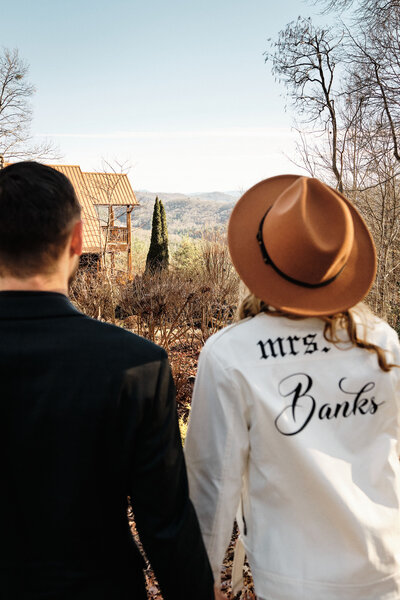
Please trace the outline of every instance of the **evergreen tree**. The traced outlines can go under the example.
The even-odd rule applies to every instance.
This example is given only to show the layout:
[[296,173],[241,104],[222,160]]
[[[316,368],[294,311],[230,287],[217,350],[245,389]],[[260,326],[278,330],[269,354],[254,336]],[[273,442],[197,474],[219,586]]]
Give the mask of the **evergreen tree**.
[[161,223],[162,248],[162,259],[161,264],[162,268],[168,268],[169,264],[169,259],[168,236],[168,232],[166,214],[164,206],[161,200],[159,202],[160,209]]
[[162,226],[160,204],[158,197],[156,197],[153,212],[151,238],[150,245],[146,261],[146,272],[153,272],[163,267],[162,266],[163,241],[162,232]]

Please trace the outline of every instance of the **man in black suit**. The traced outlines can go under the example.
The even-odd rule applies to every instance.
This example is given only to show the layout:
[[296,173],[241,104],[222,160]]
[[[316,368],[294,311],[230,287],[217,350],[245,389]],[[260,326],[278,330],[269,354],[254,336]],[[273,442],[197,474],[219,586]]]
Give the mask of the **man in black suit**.
[[67,298],[69,282],[77,268],[82,246],[80,208],[70,181],[61,173],[34,162],[17,163],[0,170],[0,422],[2,490],[0,494],[0,599],[7,600],[138,600],[145,598],[143,560],[132,538],[127,518],[127,498],[131,496],[138,532],[166,600],[213,600],[213,578],[193,507],[189,499],[185,467],[177,419],[173,384],[166,352],[154,344],[117,327],[95,321],[76,310]]

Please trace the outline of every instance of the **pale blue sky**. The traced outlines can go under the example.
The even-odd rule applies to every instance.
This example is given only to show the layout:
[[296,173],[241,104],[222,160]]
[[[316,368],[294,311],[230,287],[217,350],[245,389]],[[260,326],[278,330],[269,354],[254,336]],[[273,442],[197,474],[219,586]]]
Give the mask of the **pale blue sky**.
[[135,189],[184,192],[245,189],[263,178],[283,172],[300,172],[282,154],[293,152],[293,138],[290,130],[291,118],[283,109],[282,89],[274,83],[263,57],[268,39],[299,15],[317,15],[316,6],[301,0],[198,0],[194,2],[187,0],[107,0],[15,0],[11,2],[1,1],[0,45],[19,49],[21,55],[30,65],[30,77],[37,89],[34,104],[34,133],[47,135],[57,141],[65,164],[80,164],[85,171],[99,168],[102,158],[129,162],[132,166],[129,177]]

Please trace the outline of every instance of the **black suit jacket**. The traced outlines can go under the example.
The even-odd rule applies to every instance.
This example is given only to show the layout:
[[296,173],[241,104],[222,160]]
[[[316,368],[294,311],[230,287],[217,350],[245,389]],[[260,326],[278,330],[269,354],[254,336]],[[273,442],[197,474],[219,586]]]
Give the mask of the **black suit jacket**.
[[131,497],[138,530],[146,552],[158,578],[165,600],[189,599],[212,600],[213,580],[193,506],[189,500],[186,473],[177,419],[173,384],[165,350],[120,328],[90,319],[76,310],[63,294],[36,292],[1,292],[0,297],[0,421],[2,490],[0,496],[0,599],[5,600],[103,600],[133,600],[144,598],[142,560],[131,535],[127,519],[127,496]]

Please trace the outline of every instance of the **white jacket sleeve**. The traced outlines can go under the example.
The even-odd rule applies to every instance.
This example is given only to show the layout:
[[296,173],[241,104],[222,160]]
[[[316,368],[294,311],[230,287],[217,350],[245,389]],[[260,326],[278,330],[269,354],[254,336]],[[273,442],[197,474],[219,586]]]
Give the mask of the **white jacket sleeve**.
[[239,506],[243,474],[247,464],[249,443],[248,424],[246,403],[238,385],[233,379],[233,373],[218,360],[213,352],[213,348],[206,345],[201,354],[192,403],[191,413],[185,446],[185,452],[188,470],[190,497],[195,507],[214,576],[215,582],[219,583],[222,563],[231,536],[235,516]]

